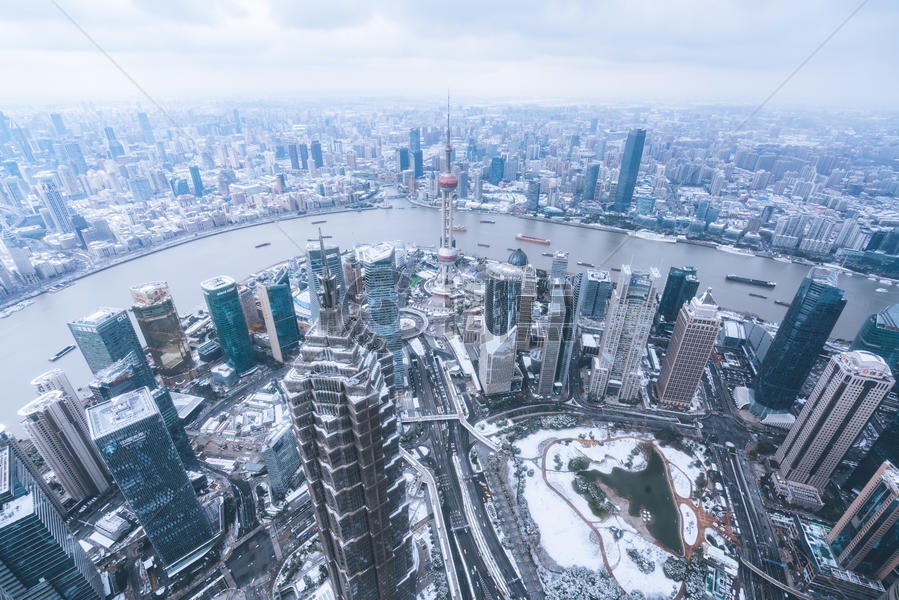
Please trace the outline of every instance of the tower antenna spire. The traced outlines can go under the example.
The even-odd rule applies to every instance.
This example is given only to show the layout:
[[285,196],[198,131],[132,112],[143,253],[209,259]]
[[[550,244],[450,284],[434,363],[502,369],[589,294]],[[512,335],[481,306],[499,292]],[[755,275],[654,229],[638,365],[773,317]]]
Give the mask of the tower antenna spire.
[[450,166],[452,148],[451,147],[451,136],[450,113],[450,91],[448,88],[447,93],[447,119],[446,142],[446,146],[445,150],[446,154],[446,172],[452,172],[451,165]]

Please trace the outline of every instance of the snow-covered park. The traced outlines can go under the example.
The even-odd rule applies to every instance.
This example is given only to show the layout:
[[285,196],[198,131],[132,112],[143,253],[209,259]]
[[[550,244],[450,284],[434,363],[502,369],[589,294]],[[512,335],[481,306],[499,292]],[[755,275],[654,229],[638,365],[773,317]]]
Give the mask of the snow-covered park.
[[[627,502],[604,488],[608,511],[597,512],[589,496],[576,491],[576,480],[586,464],[588,471],[609,474],[616,468],[638,473],[647,467],[647,445],[653,446],[664,457],[679,519],[679,529],[684,546],[691,547],[699,543],[697,515],[690,503],[694,482],[704,471],[700,462],[682,450],[660,444],[648,434],[605,427],[574,426],[556,429],[545,429],[512,437],[518,458],[522,463],[523,495],[530,515],[539,530],[541,547],[558,567],[567,568],[582,566],[594,571],[608,570],[625,591],[640,591],[648,598],[673,598],[681,584],[665,576],[662,567],[666,560],[674,555],[654,540],[645,527],[645,519],[652,519],[651,515],[629,516]],[[509,442],[510,427],[488,428],[498,443]],[[579,465],[580,469],[571,470],[568,464]]]

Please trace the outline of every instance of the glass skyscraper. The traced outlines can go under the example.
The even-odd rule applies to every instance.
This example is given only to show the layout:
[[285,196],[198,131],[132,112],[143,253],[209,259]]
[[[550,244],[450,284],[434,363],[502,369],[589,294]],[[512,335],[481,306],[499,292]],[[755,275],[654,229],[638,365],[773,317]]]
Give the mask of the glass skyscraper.
[[630,210],[637,177],[642,156],[646,133],[645,129],[634,129],[629,131],[622,157],[613,208],[615,212],[626,213]]
[[68,528],[63,515],[34,475],[34,468],[25,463],[31,460],[22,455],[6,436],[0,438],[0,597],[16,599],[30,599],[99,600],[105,597],[99,573]]
[[138,361],[132,353],[99,373],[89,385],[96,402],[106,402],[117,396],[143,388],[149,389],[152,397],[165,421],[166,426],[183,462],[188,469],[199,470],[199,464],[182,424],[167,388],[159,387],[145,363]]
[[150,541],[170,575],[180,571],[205,553],[214,542],[214,533],[198,500],[161,414],[148,389],[142,388],[86,409],[91,435],[132,511],[136,514]]
[[347,308],[347,293],[339,247],[333,244],[325,244],[323,253],[319,241],[307,243],[306,250],[306,269],[310,293],[310,304],[311,316],[313,321],[317,318],[319,307],[319,296],[321,288],[319,279],[323,271],[323,255],[326,257],[329,272],[336,278],[337,290],[340,302]]
[[846,303],[843,290],[837,287],[837,272],[815,266],[801,284],[760,366],[755,388],[755,400],[750,409],[759,415],[790,410]]
[[363,281],[368,307],[368,315],[372,331],[384,340],[387,348],[394,357],[394,385],[399,389],[403,387],[405,371],[403,357],[403,346],[399,320],[399,308],[396,287],[397,273],[395,263],[395,251],[392,244],[384,242],[361,249],[360,256],[363,269]]
[[164,282],[151,282],[129,289],[134,302],[131,308],[141,330],[154,363],[160,375],[164,378],[176,377],[190,372],[195,366],[187,339],[169,290],[168,284]]
[[225,276],[218,276],[202,282],[201,286],[211,318],[215,327],[221,345],[229,363],[239,374],[255,368],[256,361],[249,332],[235,279]]
[[256,287],[262,314],[274,358],[280,362],[284,362],[287,354],[296,350],[299,346],[300,337],[289,278],[287,269],[282,267],[260,278]]
[[683,304],[696,296],[699,284],[696,267],[690,266],[670,267],[665,286],[659,305],[658,314],[664,318],[666,322],[674,323]]
[[500,263],[489,265],[487,269],[487,278],[485,288],[485,303],[484,307],[485,315],[484,321],[486,329],[492,334],[498,336],[503,336],[518,324],[519,298],[522,288],[522,270],[514,265]]
[[291,424],[286,424],[274,430],[266,439],[263,445],[262,454],[274,496],[279,499],[284,497],[301,466],[301,462],[298,450],[296,437]]
[[899,304],[895,304],[885,308],[878,313],[868,317],[860,329],[851,346],[851,350],[865,350],[881,356],[886,362],[895,375],[899,372]]
[[597,163],[594,163],[587,166],[585,174],[584,187],[582,197],[583,200],[588,201],[592,201],[595,197],[595,193],[601,164]]
[[863,487],[884,461],[889,461],[894,464],[899,464],[899,413],[897,413],[881,432],[867,454],[858,464],[845,483],[843,487],[848,490]]
[[578,303],[580,307],[581,315],[593,319],[604,320],[606,316],[612,291],[612,282],[607,271],[588,270],[579,275]]
[[100,308],[93,313],[78,320],[69,323],[68,326],[81,352],[91,371],[95,374],[123,358],[130,352],[136,353],[140,360],[145,361],[145,356],[142,347],[128,315],[124,310],[111,308]]
[[189,167],[189,171],[194,189],[194,195],[198,197],[203,196],[204,189],[201,177],[199,170],[199,167],[194,165]]

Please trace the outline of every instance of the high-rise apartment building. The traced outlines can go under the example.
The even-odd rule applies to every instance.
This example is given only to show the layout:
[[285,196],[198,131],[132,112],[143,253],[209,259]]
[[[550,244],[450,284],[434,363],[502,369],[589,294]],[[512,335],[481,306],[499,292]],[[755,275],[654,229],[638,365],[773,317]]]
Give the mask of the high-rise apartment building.
[[283,267],[268,273],[257,281],[256,287],[263,319],[269,339],[273,357],[280,362],[285,362],[287,356],[298,348],[300,336],[290,283],[287,269]]
[[44,460],[53,470],[66,493],[78,503],[106,491],[109,486],[109,474],[89,435],[84,409],[76,397],[71,397],[61,390],[53,390],[45,393],[26,405],[18,412],[24,426]]
[[763,415],[769,412],[782,412],[790,409],[842,311],[846,303],[843,290],[837,287],[837,272],[815,266],[801,284],[760,366],[755,388],[755,401],[750,407],[756,414]]
[[780,476],[784,479],[812,486],[823,492],[832,474],[895,382],[889,369],[881,357],[864,351],[851,351],[833,355],[784,441],[775,453],[775,460],[779,465]]
[[619,176],[614,199],[613,210],[622,213],[626,213],[630,210],[644,146],[646,131],[642,129],[634,129],[629,131],[621,161]]
[[566,283],[564,279],[557,278],[552,280],[552,287],[551,298],[548,310],[548,319],[543,346],[542,359],[537,387],[537,394],[541,396],[551,396],[554,391],[563,341],[564,328],[567,315],[565,296]]
[[31,381],[31,385],[34,386],[38,395],[42,395],[48,392],[59,390],[77,402],[80,399],[65,373],[62,369],[54,368],[36,377]]
[[311,317],[314,322],[317,318],[319,307],[319,295],[321,291],[319,279],[323,272],[323,265],[326,260],[328,269],[336,278],[340,301],[346,309],[347,305],[347,291],[344,279],[341,256],[339,247],[333,244],[325,243],[323,251],[318,241],[310,241],[306,247],[306,254],[307,258],[306,265],[307,278],[310,291],[310,303]]
[[674,321],[678,316],[683,305],[697,294],[699,283],[696,267],[690,266],[670,267],[669,272],[659,305],[658,314],[670,323]]
[[721,323],[717,313],[718,307],[709,288],[701,298],[694,297],[682,306],[675,323],[673,333],[665,354],[656,386],[656,392],[659,404],[666,408],[684,410],[689,408],[714,347]]
[[368,307],[367,314],[372,331],[383,340],[394,361],[393,375],[395,388],[400,389],[404,386],[405,370],[403,352],[403,342],[400,329],[398,300],[396,287],[397,277],[394,245],[383,242],[361,248],[359,254],[363,270],[363,282]]
[[172,575],[182,570],[200,558],[214,544],[214,533],[198,500],[164,421],[147,388],[141,388],[88,408],[87,417],[90,433],[128,504],[137,517],[168,573]]
[[59,190],[58,179],[55,173],[47,171],[39,173],[33,177],[38,184],[41,195],[45,205],[49,211],[54,226],[59,234],[74,233],[74,227],[72,223],[72,218],[65,200]]
[[284,497],[294,481],[301,466],[301,462],[297,446],[297,441],[292,426],[287,423],[274,429],[264,441],[261,452],[267,472],[273,495],[279,499]]
[[67,324],[84,358],[93,373],[99,372],[133,351],[145,363],[145,357],[143,349],[128,315],[124,310],[111,308],[99,308],[94,313]]
[[185,333],[166,282],[151,282],[130,288],[133,303],[131,309],[141,330],[154,364],[165,381],[182,378],[193,370],[195,365]]
[[247,372],[256,366],[256,360],[237,285],[234,279],[226,276],[218,276],[202,282],[201,286],[209,312],[221,345],[229,363],[238,373]]
[[521,268],[507,263],[493,263],[488,265],[486,274],[485,297],[484,329],[479,357],[479,377],[482,388],[486,395],[508,393],[511,389],[517,345],[517,327],[519,320],[519,303],[522,291],[523,273]]
[[59,506],[47,489],[39,475],[35,478],[34,466],[26,463],[29,459],[21,454],[14,440],[4,435],[0,439],[0,596],[16,600],[101,600],[105,596],[100,576],[90,559],[69,530]]
[[293,420],[326,565],[336,596],[342,600],[411,600],[415,594],[415,575],[404,481],[399,449],[392,356],[381,339],[375,336],[358,317],[348,317],[339,294],[336,277],[325,262],[320,281],[321,297],[318,319],[301,346],[300,355],[282,383]]
[[899,373],[899,304],[893,304],[874,314],[870,315],[863,324],[851,345],[850,350],[865,350],[881,356],[895,374]]
[[827,539],[839,564],[845,568],[870,576],[882,581],[899,566],[899,469],[889,462],[884,461],[828,535]]
[[658,269],[632,271],[630,265],[622,265],[618,283],[612,297],[598,356],[594,357],[589,388],[589,397],[598,400],[611,398],[631,403],[637,394],[641,376],[640,364],[658,302],[656,287],[659,276]]

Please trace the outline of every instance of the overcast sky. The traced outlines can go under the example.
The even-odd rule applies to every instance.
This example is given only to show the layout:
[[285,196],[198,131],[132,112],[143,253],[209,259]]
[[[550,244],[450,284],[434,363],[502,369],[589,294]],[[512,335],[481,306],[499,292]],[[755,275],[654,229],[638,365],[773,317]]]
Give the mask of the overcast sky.
[[[758,104],[859,4],[859,0],[745,0],[572,1],[405,0],[55,0],[151,94],[161,100],[270,99],[376,96],[428,98],[442,96],[448,86],[459,99],[546,100],[600,102]],[[51,0],[0,0],[0,103],[68,103],[139,98],[137,92],[55,7]],[[893,0],[871,0],[778,94],[772,105],[817,108],[895,108],[899,103],[899,4]]]

